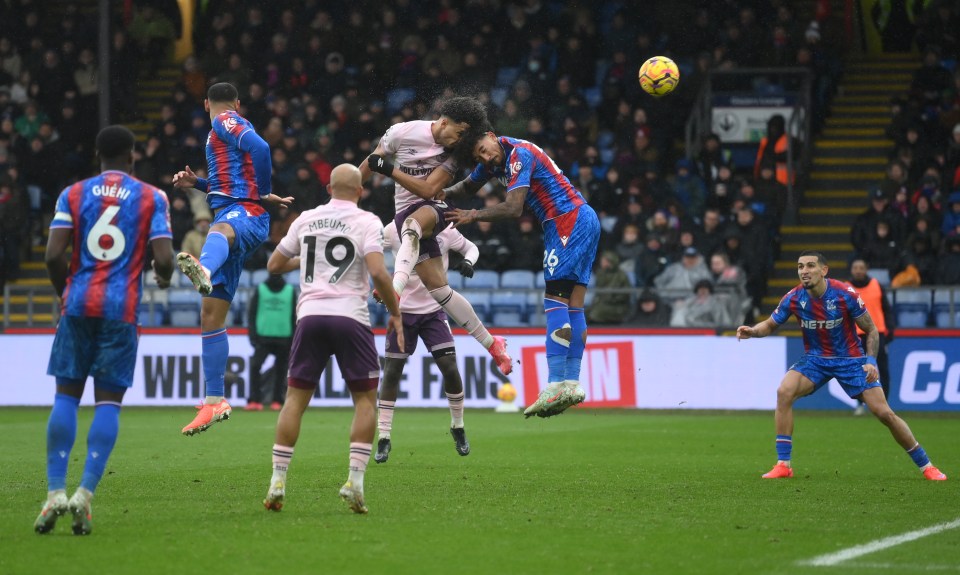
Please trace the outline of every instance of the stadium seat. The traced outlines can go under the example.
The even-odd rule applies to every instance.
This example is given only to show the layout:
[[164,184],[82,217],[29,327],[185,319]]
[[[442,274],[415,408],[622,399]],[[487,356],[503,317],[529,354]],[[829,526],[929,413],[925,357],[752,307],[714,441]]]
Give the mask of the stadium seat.
[[515,313],[519,314],[521,318],[525,318],[527,311],[527,295],[525,291],[496,291],[491,298],[491,310],[494,315],[503,312]]
[[[943,328],[956,328],[960,327],[960,289],[953,290],[947,289],[938,289],[934,291],[933,302],[933,314],[936,327]],[[951,311],[951,291],[953,291],[952,314]]]
[[869,275],[874,278],[884,287],[889,287],[890,283],[890,275],[889,270],[882,268],[874,268],[869,270]]
[[509,270],[501,273],[499,287],[506,289],[533,289],[535,286],[535,273],[527,270]]
[[544,274],[540,273],[539,274],[535,274],[535,278],[534,287],[537,289],[541,290],[545,289],[545,279]]
[[387,92],[386,101],[386,110],[388,114],[395,114],[407,103],[413,100],[416,96],[416,92],[414,89],[404,88],[395,88]]
[[477,290],[466,290],[461,293],[471,304],[481,321],[487,322],[491,306],[491,294],[489,291]]
[[149,303],[145,302],[138,305],[138,322],[141,327],[157,327],[163,325],[164,319],[164,315],[166,311],[165,306],[157,302]]
[[271,274],[265,269],[258,269],[251,272],[250,281],[249,287],[256,288],[268,278]]
[[497,289],[499,286],[499,275],[496,271],[488,270],[475,270],[473,278],[466,278],[463,285],[464,289]]
[[505,311],[501,311],[499,312],[494,312],[491,322],[491,326],[496,327],[523,327],[527,325],[520,313]]
[[251,280],[252,272],[244,268],[241,272],[239,280],[238,287],[248,287],[252,285]]
[[898,328],[919,328],[927,326],[931,309],[931,289],[900,289],[895,292],[894,299],[895,303],[894,310],[896,315]]
[[200,320],[200,297],[195,290],[186,288],[178,288],[168,290],[169,314],[170,325],[176,327],[195,327],[199,326]]
[[284,278],[287,283],[295,286],[299,286],[300,280],[300,270],[296,269],[291,271],[284,274]]
[[228,326],[243,326],[247,324],[247,307],[254,288],[238,288],[238,289],[231,303],[230,310],[227,316],[226,321]]
[[528,325],[532,327],[542,327],[546,325],[546,320],[545,311],[540,307],[535,308],[531,308],[531,311],[528,317]]
[[462,288],[464,279],[462,275],[458,271],[454,270],[448,270],[447,275],[448,283],[452,290],[458,291]]
[[374,327],[384,326],[386,318],[386,308],[371,298],[368,301],[368,309],[370,316],[371,325]]

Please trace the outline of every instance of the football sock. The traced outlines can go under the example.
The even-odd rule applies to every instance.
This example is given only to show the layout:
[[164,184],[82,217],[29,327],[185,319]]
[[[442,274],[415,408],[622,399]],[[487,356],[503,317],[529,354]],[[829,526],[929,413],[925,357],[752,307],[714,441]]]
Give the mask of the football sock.
[[229,345],[226,328],[222,328],[202,333],[202,361],[205,383],[205,394],[208,399],[208,403],[218,403],[224,395],[224,377],[229,350]]
[[565,364],[565,374],[564,379],[568,381],[579,382],[582,358],[585,350],[585,339],[587,327],[584,309],[582,308],[569,307],[568,310],[571,327],[571,337],[568,355]]
[[451,427],[458,428],[464,427],[463,417],[464,407],[464,398],[465,394],[462,392],[455,394],[446,394],[451,415]]
[[470,302],[460,294],[456,292],[448,285],[444,285],[443,287],[430,291],[431,296],[444,310],[447,315],[466,330],[486,349],[490,348],[494,340],[480,320]]
[[210,231],[208,234],[202,249],[200,260],[201,265],[207,269],[212,276],[221,267],[228,257],[230,248],[228,240],[222,233]]
[[350,455],[349,478],[355,489],[363,490],[363,478],[372,450],[372,443],[350,442]]
[[70,453],[75,440],[77,427],[77,415],[80,399],[64,394],[57,393],[55,397],[48,422],[47,433],[47,463],[48,491],[65,490],[65,484]]
[[776,437],[776,449],[778,460],[789,463],[791,459],[792,445],[792,436],[788,435],[778,435]]
[[80,487],[88,490],[91,494],[95,492],[97,486],[103,475],[108,460],[116,442],[119,430],[119,417],[121,405],[115,402],[98,402],[95,407],[94,416],[87,436],[87,456],[81,480]]
[[294,448],[277,444],[274,444],[272,452],[273,476],[285,481],[286,474],[290,464],[294,450]]
[[910,456],[918,467],[922,469],[930,464],[930,460],[925,451],[918,442],[914,447],[906,451]]
[[402,293],[417,262],[419,255],[422,232],[420,224],[412,218],[408,218],[404,221],[400,236],[401,244],[397,251],[394,266],[393,287],[398,296]]
[[565,328],[571,329],[569,309],[567,304],[552,299],[544,298],[543,303],[546,316],[547,326],[546,351],[548,370],[548,383],[560,382],[565,379],[567,364],[567,360],[571,345],[571,341],[559,336],[558,331]]
[[392,424],[394,415],[395,401],[390,401],[378,400],[378,436],[381,438],[390,438],[392,428]]

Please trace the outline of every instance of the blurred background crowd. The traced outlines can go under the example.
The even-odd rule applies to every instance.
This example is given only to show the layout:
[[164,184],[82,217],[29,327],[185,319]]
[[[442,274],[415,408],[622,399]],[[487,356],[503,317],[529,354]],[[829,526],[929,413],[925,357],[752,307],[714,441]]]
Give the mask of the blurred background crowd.
[[[171,174],[188,164],[202,174],[209,119],[202,106],[208,84],[229,81],[241,91],[241,111],[272,146],[275,193],[296,197],[292,209],[274,211],[270,242],[248,265],[258,269],[297,214],[326,201],[330,170],[340,162],[360,163],[390,124],[413,119],[434,119],[438,102],[452,95],[474,95],[483,100],[498,134],[528,139],[543,147],[601,216],[603,231],[597,258],[597,287],[645,288],[640,297],[605,297],[590,309],[592,322],[723,326],[755,311],[776,253],[786,194],[771,145],[759,151],[754,166],[734,165],[729,150],[716,134],[707,137],[694,158],[683,147],[683,130],[691,108],[709,70],[742,67],[806,67],[814,73],[815,128],[842,72],[838,48],[817,20],[800,21],[788,0],[608,0],[582,3],[540,0],[362,0],[343,5],[314,0],[284,1],[211,0],[197,4],[193,53],[178,65],[177,80],[137,149],[136,176],[168,191],[176,249],[198,252],[212,217],[202,197],[171,188]],[[97,128],[96,22],[68,3],[61,12],[46,10],[40,0],[0,0],[0,284],[17,277],[19,264],[41,243],[57,195],[65,185],[96,170],[91,147]],[[950,72],[957,55],[957,12],[946,2],[930,16],[945,19],[942,27],[926,27],[918,39],[924,54],[910,93],[893,103],[889,136],[897,141],[884,181],[871,191],[870,207],[851,230],[853,245],[871,264],[897,274],[913,264],[926,282],[960,283],[960,263],[938,276],[938,257],[960,253],[960,122],[960,75]],[[171,66],[172,46],[181,27],[176,1],[130,1],[114,15],[110,65],[111,121],[134,123],[156,115],[138,102],[138,83]],[[477,270],[542,270],[542,243],[533,217],[500,224],[479,223],[462,230],[481,250]],[[675,94],[657,100],[640,91],[635,73],[646,57],[667,54],[681,66],[681,82]],[[392,181],[375,174],[360,204],[387,222],[393,219]],[[474,200],[478,206],[501,202],[503,190],[488,186]],[[737,296],[722,305],[708,303],[719,287]],[[669,311],[682,298],[683,314]]]

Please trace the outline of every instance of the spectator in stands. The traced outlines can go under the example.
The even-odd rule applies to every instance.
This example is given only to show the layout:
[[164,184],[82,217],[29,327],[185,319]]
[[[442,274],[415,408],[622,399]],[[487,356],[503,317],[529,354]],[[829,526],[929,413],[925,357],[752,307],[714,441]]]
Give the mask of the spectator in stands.
[[323,186],[321,186],[315,173],[308,164],[301,164],[296,167],[296,178],[287,188],[288,194],[294,198],[294,209],[301,213],[307,210],[315,208],[329,200],[329,195]]
[[145,78],[153,76],[162,63],[169,57],[169,51],[176,36],[173,24],[168,17],[147,3],[138,5],[136,13],[128,28],[128,33],[138,44],[139,52],[145,65],[143,69]]
[[940,180],[939,176],[931,173],[922,176],[920,187],[914,191],[911,197],[911,203],[915,204],[921,196],[925,197],[930,201],[931,205],[935,207],[939,210],[942,209],[943,195],[941,191]]
[[942,217],[938,209],[933,206],[929,199],[925,196],[921,196],[917,200],[916,204],[912,207],[908,225],[915,227],[916,220],[920,218],[925,218],[929,220],[930,225],[932,230],[941,230]]
[[[933,235],[928,229],[928,222],[925,218],[917,221],[920,226],[909,235],[906,244],[906,251],[904,262],[917,268],[921,278],[921,285],[932,285],[936,283],[937,257],[934,247],[939,245],[939,234]],[[924,228],[921,232],[919,228]]]
[[501,228],[488,221],[477,221],[465,235],[470,238],[479,249],[479,256],[474,268],[487,270],[502,271],[509,268],[512,256],[512,252],[509,240],[503,233]]
[[195,226],[185,234],[181,244],[180,251],[188,253],[199,259],[209,230],[212,219],[209,212],[204,211],[195,213],[193,221]]
[[669,327],[672,313],[672,308],[659,297],[656,292],[650,289],[644,289],[641,293],[638,300],[636,312],[630,319],[630,323],[642,327]]
[[684,250],[681,260],[667,265],[662,274],[655,278],[654,284],[662,296],[670,300],[680,299],[685,297],[693,291],[699,280],[711,280],[710,272],[699,252],[693,246]]
[[892,277],[903,268],[903,248],[899,240],[892,235],[890,222],[886,219],[880,219],[876,223],[874,232],[860,253],[862,257],[871,268],[887,270]]
[[619,264],[624,271],[630,272],[634,272],[635,261],[640,257],[644,249],[644,244],[641,242],[640,229],[636,224],[629,224],[623,227],[622,235],[619,242],[616,246],[615,251],[618,261],[623,263]]
[[26,233],[27,211],[26,206],[19,189],[9,179],[2,179],[0,183],[0,293],[4,292],[3,287],[6,282],[15,280],[19,276],[20,257],[22,239]]
[[706,188],[703,181],[693,170],[693,164],[688,158],[681,158],[676,163],[676,171],[671,183],[673,196],[678,199],[686,215],[691,218],[699,218],[703,212],[706,201]]
[[718,178],[721,167],[729,167],[731,160],[731,154],[728,150],[724,150],[721,145],[721,141],[718,135],[714,133],[711,133],[706,136],[697,160],[697,172],[709,189]]
[[[740,231],[740,261],[736,263],[746,271],[748,279],[748,291],[753,299],[755,306],[759,306],[763,296],[766,292],[766,280],[770,265],[770,240],[767,228],[764,224],[756,219],[753,210],[749,207],[745,207],[737,211],[736,216],[735,227]],[[735,261],[731,256],[731,262]],[[732,254],[728,248],[728,253]]]
[[637,279],[637,285],[643,287],[653,287],[655,278],[661,274],[670,262],[667,251],[664,248],[659,236],[655,235],[647,235],[645,242],[644,249],[635,264],[634,269]]
[[733,172],[730,166],[721,166],[718,170],[717,174],[709,190],[706,205],[711,208],[718,210],[720,214],[727,216],[732,213],[732,205],[738,191],[738,183],[734,178]]
[[[945,158],[945,181],[951,184],[955,188],[960,188],[960,122],[953,126]],[[960,114],[960,86],[957,87],[955,97],[958,101],[956,109],[959,116]],[[955,74],[956,82],[960,85],[960,73]]]
[[513,247],[510,269],[517,269],[538,272],[542,271],[544,246],[542,236],[537,227],[535,218],[529,215],[519,217],[517,228],[509,244]]
[[601,255],[598,269],[595,274],[596,278],[596,288],[600,290],[590,306],[586,310],[588,321],[595,324],[618,324],[623,322],[630,312],[630,293],[603,293],[602,289],[623,289],[632,287],[626,274],[620,268],[620,259],[615,252],[607,251]]
[[710,255],[722,248],[725,228],[719,209],[711,207],[705,210],[701,221],[694,230],[695,246],[701,254]]
[[960,224],[960,190],[952,192],[947,199],[946,205],[941,226],[941,232],[945,235],[953,233]]
[[799,156],[799,142],[791,141],[786,131],[786,120],[781,114],[776,114],[768,120],[766,134],[761,140],[756,156],[754,168],[754,179],[760,179],[762,169],[766,168],[774,170],[774,179],[780,184],[785,186],[793,183],[795,177],[794,168],[788,165],[788,146],[792,147],[794,162]]
[[939,51],[934,47],[928,47],[923,56],[923,66],[914,72],[910,88],[913,95],[921,99],[926,104],[934,106],[939,105],[942,95],[952,86],[952,79],[949,72],[941,65]]
[[725,302],[714,295],[714,288],[712,282],[707,279],[698,280],[693,289],[693,295],[674,304],[673,310],[670,322],[670,327],[694,327],[717,328],[732,324]]
[[[893,332],[895,328],[895,318],[884,288],[876,278],[870,277],[868,263],[862,258],[855,258],[850,265],[849,271],[850,275],[849,282],[857,290],[879,333],[879,343],[876,356],[877,366],[880,376],[880,382],[885,396],[889,396],[889,375],[887,349],[887,345],[893,338]],[[866,408],[862,400],[859,400],[854,414],[859,415],[866,413]],[[857,332],[861,339],[863,345],[866,346],[866,334],[857,325]]]
[[939,257],[936,279],[936,283],[940,285],[960,285],[960,235],[954,235],[945,239],[945,252]]
[[897,214],[889,206],[887,195],[878,187],[870,191],[870,207],[861,214],[857,216],[851,228],[850,240],[856,254],[862,253],[868,243],[875,233],[877,221],[886,220],[889,225],[893,226],[892,235],[898,238],[902,236],[902,227],[898,227]]

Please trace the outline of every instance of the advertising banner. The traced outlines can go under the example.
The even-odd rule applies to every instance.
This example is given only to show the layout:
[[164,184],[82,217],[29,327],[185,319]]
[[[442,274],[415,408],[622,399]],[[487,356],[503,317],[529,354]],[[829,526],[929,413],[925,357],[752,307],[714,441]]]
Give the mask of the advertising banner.
[[[590,336],[582,362],[581,381],[587,396],[585,407],[632,407],[662,409],[773,409],[776,386],[783,375],[786,351],[786,338],[774,337],[747,342],[709,336],[640,336],[628,334]],[[134,384],[123,400],[126,405],[158,406],[198,404],[204,386],[198,335],[143,335],[140,340]],[[548,383],[543,335],[508,335],[508,349],[515,361],[514,371],[508,378],[501,374],[486,351],[471,336],[455,335],[460,371],[464,383],[467,407],[495,407],[497,387],[509,380],[518,390],[518,404],[530,404]],[[0,335],[0,362],[5,366],[0,379],[0,405],[50,405],[54,392],[54,379],[46,374],[46,367],[53,335]],[[400,388],[399,402],[409,407],[446,407],[441,376],[431,356],[421,345],[408,361]],[[245,335],[231,336],[226,393],[229,399],[246,397],[252,349]],[[352,404],[334,360],[320,380],[312,406],[348,406]],[[88,383],[83,402],[92,403],[92,383]],[[377,348],[384,349],[384,336],[376,336]]]

